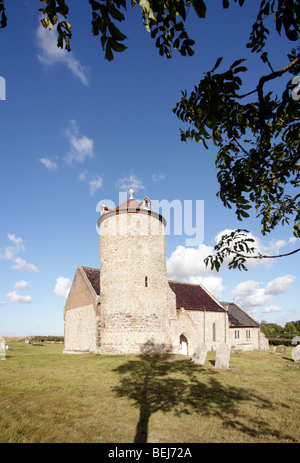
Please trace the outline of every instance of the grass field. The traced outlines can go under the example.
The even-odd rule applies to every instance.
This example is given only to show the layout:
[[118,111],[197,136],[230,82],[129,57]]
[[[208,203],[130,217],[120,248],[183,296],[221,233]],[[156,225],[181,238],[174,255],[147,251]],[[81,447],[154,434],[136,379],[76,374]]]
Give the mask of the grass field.
[[39,346],[17,342],[10,343],[5,360],[0,361],[0,443],[132,443],[136,442],[167,443],[300,443],[300,369],[292,368],[291,348],[283,355],[259,351],[231,354],[229,371],[217,371],[213,367],[216,352],[209,352],[204,366],[192,364],[190,360],[173,356],[102,356],[90,354],[82,355],[62,355],[63,344],[47,344]]

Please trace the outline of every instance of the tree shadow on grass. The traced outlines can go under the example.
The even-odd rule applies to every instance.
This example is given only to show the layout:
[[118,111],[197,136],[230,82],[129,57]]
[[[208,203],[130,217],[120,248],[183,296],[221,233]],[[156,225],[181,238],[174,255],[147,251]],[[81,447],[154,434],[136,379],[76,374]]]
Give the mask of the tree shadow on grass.
[[[294,441],[293,437],[285,435],[273,429],[269,423],[260,418],[253,419],[247,418],[241,410],[240,404],[247,402],[258,409],[273,407],[273,403],[257,394],[252,390],[240,387],[226,386],[218,379],[218,371],[193,364],[190,360],[180,360],[171,354],[153,354],[141,354],[137,360],[130,360],[114,370],[121,376],[119,386],[113,388],[113,392],[119,397],[125,397],[130,399],[135,407],[139,407],[139,420],[137,424],[134,443],[144,443],[148,442],[149,422],[150,418],[156,411],[172,412],[177,416],[196,413],[205,417],[213,416],[219,418],[225,427],[234,429],[254,438],[262,439],[266,437]],[[199,381],[200,376],[203,375],[203,381]]]

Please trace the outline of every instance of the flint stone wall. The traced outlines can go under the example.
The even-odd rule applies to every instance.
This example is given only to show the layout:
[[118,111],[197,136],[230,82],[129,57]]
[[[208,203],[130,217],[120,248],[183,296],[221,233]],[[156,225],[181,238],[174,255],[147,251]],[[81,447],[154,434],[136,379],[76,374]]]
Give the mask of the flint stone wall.
[[170,318],[176,318],[176,296],[169,287],[166,268],[164,224],[157,217],[146,214],[136,213],[122,213],[108,217],[100,223],[100,263],[101,275],[100,286],[101,307],[100,320],[101,340],[98,351],[103,354],[139,353],[147,342],[151,342],[160,346],[161,350],[172,350],[172,341],[170,331]]

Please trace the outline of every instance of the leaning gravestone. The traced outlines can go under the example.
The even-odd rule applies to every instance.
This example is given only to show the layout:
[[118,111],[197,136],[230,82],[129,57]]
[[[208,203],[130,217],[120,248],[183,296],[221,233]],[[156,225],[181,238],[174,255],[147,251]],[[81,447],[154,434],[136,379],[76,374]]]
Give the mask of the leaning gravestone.
[[218,345],[216,351],[216,355],[215,368],[218,369],[228,369],[229,367],[230,352],[231,350],[229,345],[225,343],[223,343]]
[[208,349],[208,347],[205,343],[201,343],[196,349],[193,355],[192,360],[193,363],[199,364],[203,365],[205,362]]
[[6,349],[5,338],[0,336],[0,358],[1,360],[5,360],[6,356],[6,352],[5,351]]
[[298,344],[292,351],[292,357],[295,362],[299,362],[300,360],[300,344]]
[[276,347],[275,353],[278,354],[285,354],[286,352],[286,346],[282,345],[280,345]]

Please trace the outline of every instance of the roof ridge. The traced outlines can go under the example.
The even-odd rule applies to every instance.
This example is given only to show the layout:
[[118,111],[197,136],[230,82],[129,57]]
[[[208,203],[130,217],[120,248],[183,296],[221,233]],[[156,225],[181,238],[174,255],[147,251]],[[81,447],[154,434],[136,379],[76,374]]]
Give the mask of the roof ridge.
[[99,270],[100,272],[100,267],[99,269],[97,268],[86,266],[81,265],[82,268],[85,268],[93,270],[97,270],[98,271]]
[[191,286],[201,286],[201,284],[197,283],[179,282],[181,281],[168,280],[168,282],[178,284],[183,284]]

